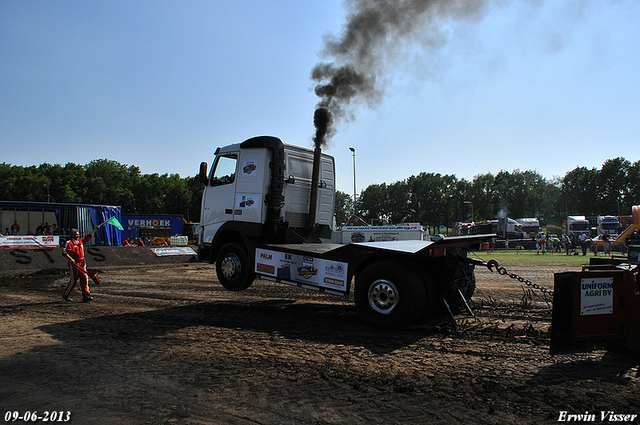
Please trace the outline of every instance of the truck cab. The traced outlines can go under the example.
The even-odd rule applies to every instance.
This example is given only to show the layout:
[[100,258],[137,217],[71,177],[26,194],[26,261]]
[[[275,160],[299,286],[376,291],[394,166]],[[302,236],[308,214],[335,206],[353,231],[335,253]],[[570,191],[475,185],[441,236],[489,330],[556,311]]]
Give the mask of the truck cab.
[[606,233],[613,238],[617,237],[619,230],[619,226],[620,224],[618,218],[615,216],[597,216],[597,230],[599,235]]
[[585,234],[590,237],[591,228],[589,220],[584,216],[568,216],[566,224],[567,226],[567,235],[575,234],[577,237],[581,234]]
[[217,148],[210,172],[206,163],[202,163],[200,169],[200,179],[204,186],[201,209],[201,232],[199,244],[206,259],[216,258],[218,251],[231,235],[240,235],[253,241],[235,241],[249,246],[256,242],[284,243],[301,242],[308,238],[331,238],[335,195],[335,166],[333,157],[322,153],[320,161],[318,194],[313,226],[309,226],[311,185],[314,154],[312,149],[286,144],[276,137],[260,136],[249,139],[244,142]]

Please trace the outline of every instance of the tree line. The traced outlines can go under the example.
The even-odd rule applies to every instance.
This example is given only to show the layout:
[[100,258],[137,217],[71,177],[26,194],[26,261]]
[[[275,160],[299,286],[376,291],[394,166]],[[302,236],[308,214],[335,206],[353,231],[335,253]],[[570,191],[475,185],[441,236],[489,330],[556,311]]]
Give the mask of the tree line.
[[[497,174],[479,174],[471,181],[451,175],[424,172],[390,184],[371,184],[359,193],[354,209],[352,196],[340,191],[336,195],[336,220],[338,224],[345,222],[354,212],[370,224],[396,224],[406,222],[417,222],[430,227],[448,226],[457,221],[479,221],[495,219],[502,214],[511,218],[534,217],[556,218],[571,215],[631,215],[632,205],[640,205],[640,160],[633,163],[622,157],[606,160],[600,169],[577,167],[561,177],[548,180],[535,171],[501,171]],[[112,160],[98,159],[84,165],[69,163],[65,165],[43,163],[38,166],[18,166],[0,163],[0,200],[111,205],[121,206],[122,212],[130,214],[180,214],[193,221],[199,221],[201,199],[203,188],[197,176],[183,178],[176,174],[142,174],[137,166],[124,165]]]
[[501,171],[497,174],[479,174],[471,181],[456,178],[456,176],[425,172],[391,184],[382,183],[370,185],[359,194],[354,208],[352,196],[342,192],[337,195],[336,221],[343,224],[353,212],[370,224],[396,224],[406,222],[417,222],[430,227],[448,226],[461,221],[482,221],[496,219],[500,216],[507,216],[511,218],[540,217],[549,218],[563,218],[569,215],[631,215],[632,206],[640,204],[640,160],[633,163],[622,157],[606,160],[600,169],[577,167],[561,177],[548,180],[535,171]]
[[193,221],[199,221],[200,203],[203,188],[197,177],[182,178],[177,174],[142,174],[137,166],[124,165],[112,160],[98,159],[84,165],[69,163],[65,165],[43,163],[39,166],[17,166],[4,163],[0,163],[0,200],[9,201],[21,201],[92,204],[120,206],[123,213],[132,214],[180,214]]

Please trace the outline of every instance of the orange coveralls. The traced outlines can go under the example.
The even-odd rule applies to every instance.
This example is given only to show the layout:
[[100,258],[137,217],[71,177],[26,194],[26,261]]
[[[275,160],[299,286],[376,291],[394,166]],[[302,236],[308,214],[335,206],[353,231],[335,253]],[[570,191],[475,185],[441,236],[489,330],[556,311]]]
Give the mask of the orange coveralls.
[[64,256],[68,255],[75,260],[75,267],[69,259],[68,264],[70,272],[70,281],[63,294],[67,297],[70,295],[78,281],[80,278],[81,289],[84,295],[88,295],[90,294],[87,276],[88,275],[77,269],[86,270],[86,265],[84,257],[84,249],[83,245],[91,239],[93,235],[91,234],[77,240],[72,239],[67,241],[63,250],[63,254]]

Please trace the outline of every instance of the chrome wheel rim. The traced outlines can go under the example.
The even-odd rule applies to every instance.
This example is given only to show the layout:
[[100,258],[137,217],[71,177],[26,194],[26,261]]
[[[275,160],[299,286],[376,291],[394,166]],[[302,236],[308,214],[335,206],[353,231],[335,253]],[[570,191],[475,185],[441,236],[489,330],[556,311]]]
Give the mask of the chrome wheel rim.
[[368,301],[371,308],[381,314],[390,314],[397,306],[399,299],[399,293],[397,288],[391,281],[384,279],[380,279],[373,282],[370,287],[368,294]]
[[229,280],[233,280],[238,277],[241,271],[241,264],[240,260],[237,255],[233,254],[228,254],[221,263],[221,271],[224,277]]

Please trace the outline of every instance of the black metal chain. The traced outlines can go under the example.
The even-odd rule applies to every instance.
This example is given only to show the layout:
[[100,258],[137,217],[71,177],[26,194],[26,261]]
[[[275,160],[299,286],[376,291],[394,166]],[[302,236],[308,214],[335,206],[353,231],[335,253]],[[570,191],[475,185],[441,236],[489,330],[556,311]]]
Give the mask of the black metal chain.
[[514,273],[507,271],[505,267],[499,265],[496,260],[492,259],[487,262],[486,265],[489,270],[493,272],[493,268],[501,275],[505,275],[517,280],[522,283],[523,283],[532,288],[540,291],[552,297],[553,297],[554,291],[539,285]]

